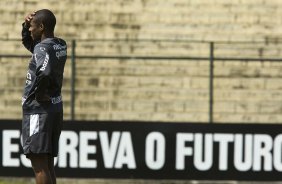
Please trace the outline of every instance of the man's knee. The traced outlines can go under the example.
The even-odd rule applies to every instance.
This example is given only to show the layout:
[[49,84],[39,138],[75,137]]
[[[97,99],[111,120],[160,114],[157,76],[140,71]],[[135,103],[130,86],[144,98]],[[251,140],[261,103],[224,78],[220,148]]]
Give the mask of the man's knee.
[[32,166],[35,172],[41,172],[43,170],[48,170],[48,155],[44,154],[30,154],[29,157],[31,161]]

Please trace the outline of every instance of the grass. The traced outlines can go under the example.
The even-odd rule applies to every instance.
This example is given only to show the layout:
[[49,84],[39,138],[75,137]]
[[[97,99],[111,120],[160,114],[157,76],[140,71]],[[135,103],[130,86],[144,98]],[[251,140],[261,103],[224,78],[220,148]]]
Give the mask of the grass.
[[23,178],[0,178],[0,184],[29,184],[34,183],[34,180],[29,178],[21,179]]

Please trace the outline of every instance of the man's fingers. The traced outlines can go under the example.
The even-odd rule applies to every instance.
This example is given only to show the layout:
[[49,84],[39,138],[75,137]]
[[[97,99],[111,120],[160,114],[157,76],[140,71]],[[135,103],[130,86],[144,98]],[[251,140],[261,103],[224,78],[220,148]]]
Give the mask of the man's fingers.
[[25,20],[29,22],[33,19],[33,16],[37,13],[35,12],[32,13],[26,16]]
[[25,22],[29,22],[27,23],[31,22],[31,18],[27,18],[26,17]]

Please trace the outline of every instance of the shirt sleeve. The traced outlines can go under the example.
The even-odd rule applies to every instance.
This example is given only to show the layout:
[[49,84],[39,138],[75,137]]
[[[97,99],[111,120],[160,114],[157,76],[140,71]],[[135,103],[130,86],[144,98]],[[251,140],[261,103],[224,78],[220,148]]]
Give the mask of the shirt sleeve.
[[36,99],[39,101],[44,101],[48,100],[47,97],[49,96],[48,92],[48,88],[50,84],[51,74],[51,67],[50,56],[48,52],[48,48],[41,45],[37,45],[34,50],[34,58],[36,62],[36,85],[37,87],[35,91]]
[[38,43],[34,41],[33,40],[31,36],[31,34],[29,30],[29,27],[26,26],[24,22],[22,25],[22,43],[26,49],[30,51],[32,53],[33,53],[35,45]]

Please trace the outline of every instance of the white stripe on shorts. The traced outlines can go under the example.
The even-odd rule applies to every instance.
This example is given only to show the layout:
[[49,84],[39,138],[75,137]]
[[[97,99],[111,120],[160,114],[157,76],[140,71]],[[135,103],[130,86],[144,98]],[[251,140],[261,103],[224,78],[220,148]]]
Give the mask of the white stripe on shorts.
[[39,114],[33,114],[35,115],[30,115],[30,136],[31,136],[39,132]]

